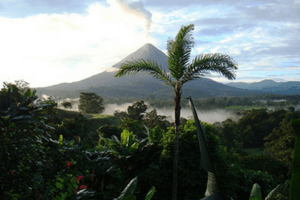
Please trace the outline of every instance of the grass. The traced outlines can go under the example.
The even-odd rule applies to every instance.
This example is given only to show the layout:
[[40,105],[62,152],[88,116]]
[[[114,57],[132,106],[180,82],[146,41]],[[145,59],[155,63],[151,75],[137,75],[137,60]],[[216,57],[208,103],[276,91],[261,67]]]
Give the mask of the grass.
[[113,117],[112,115],[97,114],[85,114],[84,116],[89,119],[101,119]]
[[267,107],[259,106],[230,106],[223,108],[226,110],[245,110],[258,109],[265,108]]
[[[83,114],[84,117],[88,119],[91,123],[90,124],[90,130],[94,132],[99,128],[104,125],[113,125],[117,126],[121,123],[120,122],[119,118],[116,117],[111,115],[97,114]],[[76,117],[81,113],[76,111],[71,111],[67,110],[57,109],[58,113],[59,114],[61,118],[74,118]]]
[[[81,112],[75,111],[65,110],[61,109],[57,109],[59,115],[63,118],[73,118],[77,117],[80,113]],[[83,116],[84,116],[88,119],[102,119],[114,117],[112,115],[96,114],[83,114]]]
[[57,111],[59,116],[63,118],[74,118],[78,116],[79,114],[80,113],[76,111],[72,111],[60,109],[58,107]]

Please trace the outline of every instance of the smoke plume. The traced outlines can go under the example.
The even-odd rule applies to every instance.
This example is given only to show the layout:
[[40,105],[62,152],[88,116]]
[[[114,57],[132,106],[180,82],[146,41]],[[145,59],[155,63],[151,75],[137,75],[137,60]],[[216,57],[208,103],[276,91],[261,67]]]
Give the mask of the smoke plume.
[[127,0],[115,0],[125,12],[132,14],[136,16],[145,20],[145,25],[147,41],[149,40],[150,33],[150,29],[152,22],[151,17],[152,19],[152,14],[145,8],[143,2],[139,1],[134,1],[130,2]]

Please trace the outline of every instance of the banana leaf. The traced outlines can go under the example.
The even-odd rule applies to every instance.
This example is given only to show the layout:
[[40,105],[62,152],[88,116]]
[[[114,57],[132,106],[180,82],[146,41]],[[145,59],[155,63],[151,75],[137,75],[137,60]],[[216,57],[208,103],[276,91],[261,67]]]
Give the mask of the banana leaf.
[[291,180],[286,180],[286,182],[282,184],[277,185],[267,196],[265,199],[266,200],[274,200],[278,199],[277,196],[277,195],[282,194],[280,195],[284,194],[288,194],[289,193],[290,181]]
[[130,182],[121,193],[121,195],[116,199],[119,200],[123,200],[128,199],[133,200],[135,199],[135,195],[134,197],[133,193],[137,186],[137,183],[138,181],[136,176],[135,178],[130,181]]
[[152,196],[153,196],[155,191],[155,187],[153,185],[150,190],[148,192],[145,198],[145,200],[151,200]]
[[217,180],[210,155],[207,144],[206,139],[204,126],[201,124],[199,122],[198,116],[191,97],[186,98],[189,99],[195,123],[197,130],[197,132],[199,144],[201,155],[201,165],[204,170],[208,172],[208,176],[207,187],[205,194],[206,197],[203,199],[208,200],[219,200],[223,199],[221,192],[218,185]]
[[249,200],[262,200],[261,189],[260,187],[256,182],[253,186],[251,191]]

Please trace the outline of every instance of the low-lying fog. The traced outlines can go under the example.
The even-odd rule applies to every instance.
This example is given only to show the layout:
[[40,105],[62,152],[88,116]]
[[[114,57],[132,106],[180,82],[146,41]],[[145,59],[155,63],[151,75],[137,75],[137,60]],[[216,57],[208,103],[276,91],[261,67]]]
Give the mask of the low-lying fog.
[[[196,109],[197,111],[198,117],[201,121],[206,122],[212,124],[216,122],[220,122],[224,121],[229,118],[235,121],[239,120],[239,118],[238,114],[237,116],[234,111],[228,111],[220,109],[211,110],[207,111],[204,111]],[[114,111],[116,110],[123,111],[127,111],[128,106],[132,106],[132,103],[126,103],[122,104],[105,104],[105,110],[103,114],[113,115]],[[167,116],[169,121],[172,122],[174,121],[174,109],[171,108],[167,109],[168,108],[158,109],[156,108],[158,114],[161,115]],[[68,110],[78,111],[79,98],[75,98],[77,99],[66,99],[57,101],[58,105],[59,108],[64,109],[64,107],[60,104],[64,101],[68,101],[72,103],[72,109],[65,109]],[[181,117],[183,117],[187,119],[191,119],[192,117],[192,113],[190,108],[184,108],[182,109],[181,110]],[[150,112],[153,108],[154,107],[149,107],[149,103],[145,102],[146,105],[148,105],[148,110],[147,108],[146,112]],[[295,110],[300,110],[300,106],[299,104],[295,106]],[[272,109],[271,107],[268,109]]]
[[[205,122],[212,124],[216,122],[221,122],[229,118],[230,118],[235,121],[238,120],[238,116],[233,113],[235,112],[231,111],[228,111],[219,109],[207,111],[202,111],[197,109],[198,118],[202,121]],[[123,111],[127,111],[128,106],[132,106],[132,103],[126,103],[122,104],[106,104],[105,106],[105,110],[102,114],[114,115],[113,114],[115,110]],[[161,115],[167,116],[169,121],[172,122],[174,121],[174,109],[168,109],[164,108],[162,109],[158,109],[156,108],[158,114]],[[181,117],[188,119],[192,118],[192,114],[191,109],[187,108],[183,108],[185,109],[181,109]],[[72,104],[72,109],[65,109],[68,110],[78,111],[78,103],[79,99],[65,99],[65,101],[70,101]],[[60,104],[64,101],[62,99],[61,101],[57,101],[58,105],[59,108],[64,109],[62,105]],[[149,104],[145,104],[148,105],[148,110],[147,108],[146,112],[150,112],[155,107],[149,107]]]
[[[238,120],[238,116],[233,113],[235,112],[222,110],[220,109],[208,111],[203,111],[196,109],[197,111],[198,116],[199,120],[213,124],[215,122],[221,122],[229,118],[233,120]],[[120,105],[116,104],[109,104],[105,106],[105,112],[102,114],[108,114],[112,115],[115,110],[127,111],[127,107],[133,104],[130,103]],[[174,121],[174,109],[168,109],[164,108],[162,109],[156,108],[158,114],[161,115],[167,116],[169,121],[172,122]],[[188,119],[192,118],[192,113],[191,109],[186,108],[182,108],[184,109],[181,109],[181,117]],[[150,111],[155,108],[149,106],[146,112],[150,112]]]

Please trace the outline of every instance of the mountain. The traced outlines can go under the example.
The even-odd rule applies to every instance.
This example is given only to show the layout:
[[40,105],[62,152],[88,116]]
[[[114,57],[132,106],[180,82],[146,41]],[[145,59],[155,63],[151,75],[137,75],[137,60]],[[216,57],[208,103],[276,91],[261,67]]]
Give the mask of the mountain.
[[249,83],[240,82],[234,83],[235,82],[227,83],[226,85],[234,87],[243,89],[252,90],[270,93],[279,94],[300,94],[300,82],[295,81],[281,82],[276,82],[272,80],[262,80],[264,81]]
[[[141,59],[148,60],[155,60],[164,70],[168,71],[168,56],[151,44],[146,44],[123,59],[111,67],[116,69],[116,71],[110,72],[105,71],[80,81],[69,83],[64,83],[42,88],[36,88],[37,92],[57,97],[70,97],[73,95],[78,95],[80,91],[88,90],[104,96],[117,97],[147,97],[150,95],[154,95],[158,98],[173,98],[173,91],[170,87],[163,84],[163,82],[146,74],[139,74],[134,76],[130,75],[122,77],[116,78],[114,76],[121,64],[129,61]],[[183,95],[187,96],[191,95],[195,98],[204,97],[211,97],[220,95],[235,96],[244,96],[256,94],[260,94],[259,92],[246,90],[233,87],[216,82],[207,78],[198,78],[183,85]]]
[[118,68],[122,65],[121,64],[126,62],[128,61],[132,61],[141,59],[148,60],[155,60],[159,65],[161,67],[165,70],[168,71],[168,57],[161,51],[151,44],[149,43],[146,44],[120,61],[111,67],[119,69]]
[[[92,76],[83,80],[70,83],[64,83],[42,88],[48,90],[72,90],[76,89],[78,90],[82,90],[86,89],[90,87],[111,87],[115,86],[122,87],[125,85],[132,85],[132,81],[136,81],[136,79],[131,76],[126,76],[119,78],[114,77],[118,68],[119,68],[121,64],[126,62],[140,59],[149,60],[155,60],[163,69],[168,70],[168,57],[161,51],[151,44],[146,44],[140,48],[123,59],[111,67],[117,70],[114,72],[109,72],[105,71]],[[142,75],[138,75],[138,79],[144,80],[146,82],[156,80],[150,76],[141,74]]]
[[236,82],[227,83],[226,85],[243,89],[254,90],[260,90],[264,88],[273,87],[277,86],[278,84],[278,83],[272,80],[262,80],[264,81],[250,83],[240,82],[234,83]]

